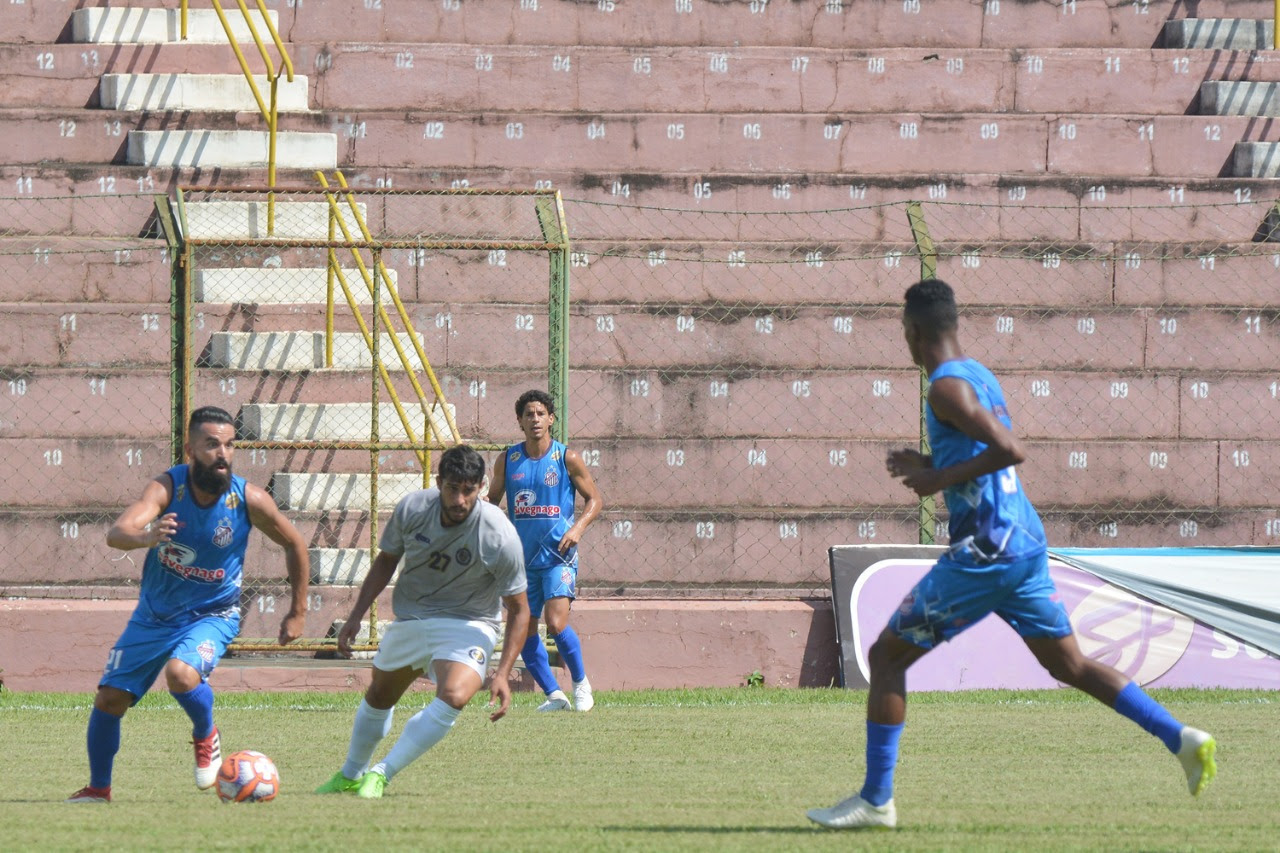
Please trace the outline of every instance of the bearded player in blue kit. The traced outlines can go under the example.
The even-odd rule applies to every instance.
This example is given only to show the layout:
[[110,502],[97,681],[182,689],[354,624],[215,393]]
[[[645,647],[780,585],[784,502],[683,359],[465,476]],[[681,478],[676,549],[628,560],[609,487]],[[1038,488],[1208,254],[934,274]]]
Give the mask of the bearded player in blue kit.
[[210,405],[191,412],[184,449],[188,463],[174,466],[149,482],[138,499],[117,518],[106,537],[110,547],[124,551],[147,548],[138,603],[124,632],[109,653],[86,730],[91,782],[66,801],[76,803],[110,803],[113,765],[119,747],[122,717],[150,688],[162,671],[169,692],[192,720],[196,787],[202,790],[214,786],[220,762],[220,737],[213,721],[213,693],[207,679],[239,630],[242,571],[250,527],[256,527],[283,549],[292,592],[290,610],[281,623],[278,640],[282,645],[299,638],[304,628],[310,563],[304,539],[266,492],[232,473],[235,433],[234,418],[226,411]]
[[[555,420],[554,398],[540,389],[522,393],[514,406],[525,441],[512,445],[496,459],[487,499],[496,506],[506,496],[507,510],[524,547],[531,618],[528,637],[521,652],[524,664],[546,696],[538,711],[589,711],[595,703],[585,669],[580,640],[569,622],[571,604],[575,597],[578,566],[577,546],[585,530],[603,510],[603,501],[587,466],[578,453],[552,438],[551,427]],[[573,680],[573,704],[557,684],[537,628],[538,619],[543,619]],[[581,515],[575,515],[575,497],[578,492],[586,500]]]
[[906,672],[910,666],[932,649],[994,612],[1012,627],[1054,679],[1084,691],[1154,735],[1180,760],[1191,795],[1199,795],[1215,774],[1215,740],[1207,733],[1181,724],[1131,680],[1112,668],[1083,656],[1048,571],[1047,546],[1042,522],[1023,490],[1015,467],[1026,459],[1025,449],[1013,432],[1002,389],[989,369],[963,354],[958,339],[958,312],[952,287],[939,279],[920,281],[905,292],[904,335],[914,363],[928,371],[926,418],[931,457],[911,448],[891,451],[886,462],[889,472],[922,498],[942,491],[949,514],[950,547],[905,598],[869,651],[870,684],[867,702],[866,776],[860,792],[833,806],[808,811],[809,820],[832,829],[895,828],[893,778],[906,711]]

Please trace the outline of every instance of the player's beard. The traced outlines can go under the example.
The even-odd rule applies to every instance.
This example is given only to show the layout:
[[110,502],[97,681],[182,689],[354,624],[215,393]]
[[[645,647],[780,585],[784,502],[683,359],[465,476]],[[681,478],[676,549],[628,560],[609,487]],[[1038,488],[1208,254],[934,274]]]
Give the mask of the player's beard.
[[207,494],[216,495],[221,495],[229,488],[231,475],[231,465],[228,461],[225,469],[219,469],[214,466],[207,466],[194,459],[191,464],[191,478],[194,486]]

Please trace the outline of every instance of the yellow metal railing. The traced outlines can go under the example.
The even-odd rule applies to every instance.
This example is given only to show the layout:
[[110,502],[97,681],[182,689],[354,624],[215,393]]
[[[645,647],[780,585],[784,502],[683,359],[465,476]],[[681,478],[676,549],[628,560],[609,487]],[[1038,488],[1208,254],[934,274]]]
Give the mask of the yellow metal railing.
[[[269,191],[276,188],[276,152],[278,121],[278,84],[280,76],[284,75],[289,83],[294,81],[294,68],[282,39],[268,12],[264,0],[255,1],[269,35],[280,57],[279,71],[272,59],[244,0],[236,0],[250,34],[264,63],[269,84],[269,103],[265,101],[220,1],[210,0],[212,6],[216,12],[232,49],[268,128],[268,143],[267,184]],[[180,19],[180,37],[185,41],[188,37],[188,14],[189,0],[181,0]],[[268,192],[267,235],[274,236],[274,194]]]
[[[379,252],[374,254],[374,271],[370,271],[359,251],[353,247],[350,252],[373,300],[373,333],[365,322],[333,248],[328,249],[328,283],[326,301],[325,367],[332,367],[335,305],[335,281],[340,287],[373,359],[373,365],[389,395],[411,444],[419,445],[419,439],[401,402],[379,352],[378,323],[388,330],[390,342],[406,372],[436,447],[461,443],[461,436],[444,394],[410,318]],[[339,170],[334,175],[341,191],[332,191],[323,173],[316,171],[315,176],[324,189],[329,208],[329,231],[331,242],[339,229],[345,242],[355,243],[337,196],[342,196],[364,243],[372,242],[373,238],[357,202]],[[435,398],[434,404],[428,404],[426,394],[417,377],[417,370],[406,351],[380,298],[383,285],[390,296],[407,337],[412,345],[423,373],[427,376]],[[425,487],[430,469],[429,447],[419,447],[414,450],[422,466]],[[449,432],[448,441],[441,433],[433,413],[437,406],[444,419]]]

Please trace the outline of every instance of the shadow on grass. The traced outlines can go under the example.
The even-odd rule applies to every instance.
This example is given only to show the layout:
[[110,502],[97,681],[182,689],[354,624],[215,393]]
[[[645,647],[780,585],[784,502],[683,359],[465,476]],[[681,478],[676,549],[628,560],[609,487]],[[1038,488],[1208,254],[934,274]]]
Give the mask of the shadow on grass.
[[788,835],[795,834],[817,834],[829,832],[820,827],[799,825],[793,826],[762,826],[740,825],[731,826],[681,825],[608,825],[600,827],[604,832],[629,832],[663,834],[699,834],[722,835],[743,833]]

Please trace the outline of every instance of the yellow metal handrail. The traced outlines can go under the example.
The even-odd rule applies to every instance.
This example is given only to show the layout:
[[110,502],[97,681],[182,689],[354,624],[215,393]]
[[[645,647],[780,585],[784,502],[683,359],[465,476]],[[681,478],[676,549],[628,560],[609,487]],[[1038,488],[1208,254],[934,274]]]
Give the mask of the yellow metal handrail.
[[[253,95],[268,128],[268,191],[276,187],[276,160],[278,117],[278,80],[283,73],[289,83],[294,81],[294,68],[283,41],[270,16],[263,0],[255,1],[272,41],[280,55],[281,67],[278,72],[244,0],[236,0],[249,31],[267,70],[267,77],[270,83],[269,104],[265,101],[219,0],[210,0]],[[181,0],[180,19],[180,36],[184,42],[188,37],[188,14],[189,0]],[[267,236],[274,236],[274,193],[268,192]]]
[[[380,253],[375,257],[376,280],[354,246],[351,250],[356,265],[370,293],[374,298],[375,316],[390,333],[389,339],[398,356],[416,395],[426,423],[437,445],[461,443],[461,436],[442,389],[413,327],[412,321],[391,279]],[[389,394],[394,407],[412,443],[418,443],[417,436],[400,401],[384,362],[378,356],[378,341],[371,334],[359,311],[345,275],[338,265],[335,251],[330,248],[326,314],[326,367],[332,367],[333,307],[335,293],[332,282],[336,281],[341,288],[367,346],[374,357],[374,366]],[[408,337],[412,343],[422,369],[427,374],[440,410],[450,431],[449,442],[441,435],[423,389],[417,378],[415,368],[401,343],[389,316],[377,296],[379,285],[384,283]],[[372,242],[372,236],[341,171],[335,175],[353,218],[366,242]],[[353,242],[335,192],[326,192],[329,209],[331,238],[335,227],[340,229],[346,242]],[[423,468],[424,486],[430,467],[428,451],[416,447],[415,452]],[[316,179],[326,191],[331,187],[322,172],[315,172]]]

